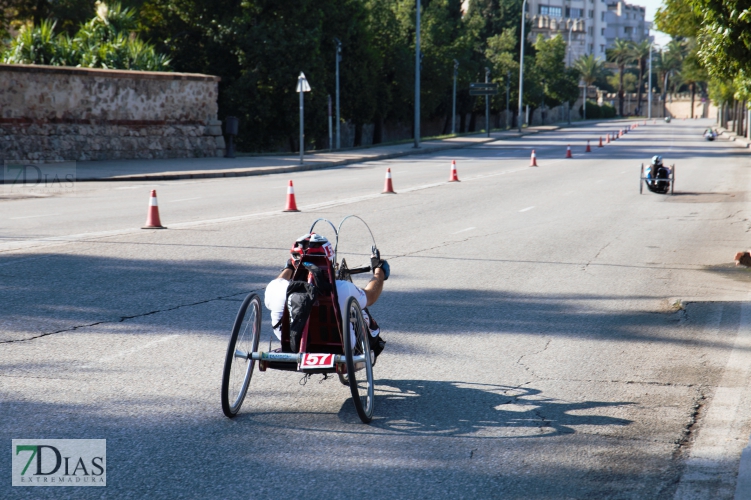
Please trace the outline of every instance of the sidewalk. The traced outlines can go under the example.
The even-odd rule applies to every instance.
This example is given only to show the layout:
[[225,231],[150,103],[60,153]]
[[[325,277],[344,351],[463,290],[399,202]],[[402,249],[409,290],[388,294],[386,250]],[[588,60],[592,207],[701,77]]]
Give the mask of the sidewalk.
[[[213,178],[260,175],[320,169],[421,154],[427,154],[445,150],[463,148],[498,140],[516,138],[526,135],[556,130],[570,126],[560,124],[525,128],[520,134],[517,130],[491,132],[489,139],[484,132],[446,139],[423,141],[419,149],[414,148],[412,143],[357,148],[345,150],[305,153],[304,164],[299,164],[299,154],[245,156],[232,159],[224,158],[188,158],[137,160],[119,160],[78,162],[76,166],[76,178],[77,182],[98,181],[156,181],[203,178]],[[572,122],[571,128],[599,123],[598,120]]]
[[722,127],[716,126],[715,129],[718,133],[718,136],[722,136],[726,137],[729,141],[733,141],[737,143],[741,147],[747,148],[751,147],[751,141],[747,138],[743,136],[739,136],[733,132]]

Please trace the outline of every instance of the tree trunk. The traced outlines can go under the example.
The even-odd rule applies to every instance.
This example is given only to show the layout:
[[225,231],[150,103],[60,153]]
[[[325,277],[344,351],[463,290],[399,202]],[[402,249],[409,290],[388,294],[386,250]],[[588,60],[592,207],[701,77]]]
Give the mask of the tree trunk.
[[383,119],[381,115],[375,116],[374,125],[373,140],[373,144],[380,144],[383,140]]
[[639,77],[637,89],[637,109],[639,110],[639,114],[646,117],[646,114],[642,112],[642,107],[641,109],[642,101],[642,92],[644,73],[644,59],[640,59],[639,64]]
[[362,144],[363,123],[355,123],[355,127],[354,142],[353,146],[355,147],[363,145]]
[[691,99],[691,106],[690,119],[693,119],[695,115],[694,107],[695,105],[695,84],[693,81],[690,85]]
[[619,68],[619,88],[618,92],[619,104],[619,114],[621,117],[624,116],[624,77],[625,65],[621,65]]
[[450,121],[451,119],[450,114],[447,114],[444,122],[444,126],[442,130],[442,135],[446,135],[450,133]]
[[460,112],[460,123],[459,132],[462,133],[466,131],[466,113],[462,112]]
[[468,132],[475,132],[476,122],[476,113],[472,112],[470,116],[469,126],[468,128]]

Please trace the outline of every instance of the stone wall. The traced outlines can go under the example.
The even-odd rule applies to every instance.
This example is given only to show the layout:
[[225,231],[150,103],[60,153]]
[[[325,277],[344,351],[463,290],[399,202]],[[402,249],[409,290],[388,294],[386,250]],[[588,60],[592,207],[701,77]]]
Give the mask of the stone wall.
[[217,118],[218,77],[197,74],[126,71],[32,65],[0,65],[0,160],[37,160],[42,161],[201,157],[223,156],[225,145],[220,122]]

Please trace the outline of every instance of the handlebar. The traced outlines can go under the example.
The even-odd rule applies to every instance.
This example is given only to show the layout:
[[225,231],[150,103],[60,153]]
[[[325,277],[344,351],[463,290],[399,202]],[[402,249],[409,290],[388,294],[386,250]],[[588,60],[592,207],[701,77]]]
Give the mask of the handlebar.
[[349,269],[346,271],[350,274],[359,274],[369,272],[372,270],[369,266],[364,267]]

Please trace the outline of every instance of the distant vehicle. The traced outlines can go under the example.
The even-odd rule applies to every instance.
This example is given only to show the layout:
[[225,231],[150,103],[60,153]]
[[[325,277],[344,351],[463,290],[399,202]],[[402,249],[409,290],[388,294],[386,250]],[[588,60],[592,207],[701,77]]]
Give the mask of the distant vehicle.
[[704,133],[704,138],[709,141],[714,141],[717,136],[716,132],[710,128],[708,128]]
[[665,122],[668,123],[670,123],[671,119],[671,117],[667,116],[665,118]]

